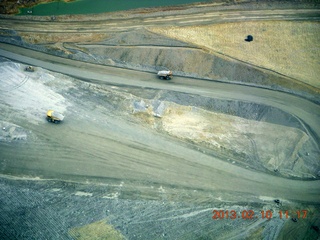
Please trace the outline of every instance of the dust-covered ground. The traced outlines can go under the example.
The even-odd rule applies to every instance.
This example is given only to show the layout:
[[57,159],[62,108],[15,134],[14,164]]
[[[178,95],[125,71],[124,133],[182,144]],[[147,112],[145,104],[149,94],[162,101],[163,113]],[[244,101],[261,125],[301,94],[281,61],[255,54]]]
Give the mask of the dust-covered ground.
[[[1,16],[0,41],[13,45],[0,44],[6,51],[1,50],[2,54],[15,60],[1,57],[0,64],[0,238],[7,239],[258,239],[319,239],[320,166],[319,157],[320,118],[318,73],[319,43],[319,10],[316,2],[278,2],[244,3],[238,0],[236,4],[214,4],[158,10],[146,9],[107,15],[46,17],[23,17]],[[61,124],[47,123],[45,116],[48,109],[59,111],[66,117]],[[155,77],[156,70],[173,69],[174,77],[169,81],[161,81]],[[24,71],[26,64],[38,64],[33,72]],[[254,42],[243,41],[248,33],[254,34]],[[16,48],[13,44],[37,51]]]
[[[250,1],[237,1],[228,3],[216,3],[168,9],[148,9],[106,14],[67,16],[59,16],[53,20],[48,17],[7,16],[2,14],[1,19],[3,26],[0,32],[0,41],[25,47],[67,58],[99,64],[153,72],[163,69],[171,69],[175,75],[264,87],[296,94],[319,103],[318,60],[320,56],[319,45],[319,4],[315,1],[297,1],[293,3],[289,1],[276,1],[271,3],[267,1],[256,2]],[[249,34],[255,39],[251,42],[244,41]]]
[[[124,183],[103,185],[81,184],[72,182],[50,181],[43,181],[28,179],[19,180],[1,178],[1,195],[0,199],[2,212],[0,234],[6,239],[42,239],[44,235],[48,239],[181,239],[291,239],[318,239],[319,206],[308,205],[285,201],[280,204],[274,203],[272,199],[258,199],[255,203],[247,202],[224,202],[214,199],[209,203],[196,204],[180,201],[173,201],[169,199],[166,190],[161,188],[155,189],[154,196],[158,200],[131,199],[121,191],[129,190]],[[237,211],[237,219],[212,219],[214,210]],[[261,211],[272,211],[272,217],[262,218]],[[249,210],[254,212],[254,216],[250,219],[243,219]],[[302,214],[297,222],[292,221],[291,218],[297,218],[297,210]],[[190,193],[179,191],[179,193],[190,197]],[[136,193],[137,187],[130,189]],[[308,215],[303,218],[304,211]],[[193,197],[199,195],[194,192]]]
[[[44,122],[43,115],[49,108],[65,114],[73,115],[76,121],[80,120],[87,122],[100,121],[99,115],[116,116],[130,122],[149,128],[154,132],[170,135],[184,142],[195,144],[208,149],[217,155],[221,154],[230,161],[235,159],[239,163],[251,168],[264,171],[275,172],[283,176],[306,178],[319,178],[318,145],[309,130],[300,119],[279,109],[265,105],[247,102],[217,99],[165,90],[125,88],[103,86],[90,83],[76,83],[73,79],[38,68],[35,72],[23,71],[26,66],[3,59],[1,66],[1,86],[3,106],[4,120],[13,118],[17,120],[28,121],[38,125]],[[11,141],[17,139],[26,139],[27,135],[20,126],[3,121],[1,135],[2,141]],[[4,106],[9,106],[16,110],[12,112]],[[98,109],[98,114],[89,113]],[[134,138],[139,137],[134,133]]]
[[[318,179],[320,167],[318,161],[319,151],[307,129],[296,117],[273,107],[245,102],[216,99],[171,91],[95,84],[81,81],[37,67],[35,72],[24,72],[25,65],[2,59],[1,66],[1,164],[1,203],[2,208],[1,235],[8,239],[21,239],[40,238],[45,234],[49,240],[59,237],[66,239],[221,239],[248,239],[252,238],[275,239],[288,232],[285,236],[298,236],[307,239],[317,239],[318,181],[296,181],[283,178]],[[58,125],[48,123],[45,119],[46,110],[53,107],[65,115],[65,121]],[[236,211],[236,219],[213,219],[213,210]],[[272,210],[272,219],[262,218],[261,211]],[[255,213],[253,219],[244,219],[251,210]],[[291,218],[297,218],[297,211],[301,211],[298,222],[293,222]],[[284,211],[280,219],[279,210]],[[304,209],[308,213],[303,219]]]

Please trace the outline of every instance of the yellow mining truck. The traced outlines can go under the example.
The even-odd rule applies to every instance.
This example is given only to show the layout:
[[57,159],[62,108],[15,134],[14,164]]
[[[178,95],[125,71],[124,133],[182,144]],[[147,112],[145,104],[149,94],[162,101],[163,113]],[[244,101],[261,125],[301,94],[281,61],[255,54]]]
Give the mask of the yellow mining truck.
[[47,120],[48,122],[59,123],[64,119],[64,116],[60,113],[57,112],[53,110],[48,110],[47,113]]

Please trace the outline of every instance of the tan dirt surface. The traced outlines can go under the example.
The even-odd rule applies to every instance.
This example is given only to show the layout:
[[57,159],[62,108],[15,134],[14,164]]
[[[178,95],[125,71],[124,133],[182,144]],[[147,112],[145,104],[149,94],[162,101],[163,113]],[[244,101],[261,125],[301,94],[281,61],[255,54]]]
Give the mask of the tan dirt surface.
[[[290,77],[306,83],[315,87],[320,88],[320,83],[319,79],[320,71],[319,63],[320,55],[320,26],[319,22],[283,21],[263,21],[253,22],[247,21],[233,23],[219,24],[203,26],[153,28],[151,30],[157,33],[163,34],[169,37],[196,45],[213,54],[217,53],[248,63],[264,68],[270,69],[276,72]],[[243,41],[248,35],[252,35],[254,39],[252,42]]]
[[120,232],[114,229],[112,225],[109,225],[105,222],[108,220],[100,220],[102,221],[95,222],[84,226],[76,227],[70,230],[69,233],[74,239],[79,240],[88,240],[86,239],[99,240],[107,239],[114,240],[123,240],[125,239],[121,234]]
[[[320,119],[319,88],[314,76],[318,74],[317,61],[319,52],[311,49],[319,46],[317,32],[320,11],[313,5],[285,2],[256,2],[249,4],[233,4],[229,1],[224,6],[200,5],[162,10],[148,9],[110,14],[83,16],[58,16],[53,22],[50,17],[0,16],[0,72],[0,235],[8,239],[14,238],[23,239],[92,239],[96,238],[139,239],[319,239],[320,166],[319,159]],[[46,122],[45,114],[48,109],[58,110],[66,117],[60,125]],[[159,69],[171,69],[174,75],[171,81],[162,81],[155,76]],[[230,210],[235,210],[235,220],[225,217]],[[243,40],[250,33],[255,41],[248,43]],[[222,211],[224,215],[214,219],[214,210]],[[281,31],[285,35],[280,39],[271,33]],[[29,64],[35,67],[35,72],[24,71]],[[304,210],[308,212],[305,217],[296,215]],[[269,210],[269,219],[260,214]],[[288,217],[279,215],[288,210]],[[168,28],[175,34],[169,37]],[[203,38],[194,38],[195,32]]]

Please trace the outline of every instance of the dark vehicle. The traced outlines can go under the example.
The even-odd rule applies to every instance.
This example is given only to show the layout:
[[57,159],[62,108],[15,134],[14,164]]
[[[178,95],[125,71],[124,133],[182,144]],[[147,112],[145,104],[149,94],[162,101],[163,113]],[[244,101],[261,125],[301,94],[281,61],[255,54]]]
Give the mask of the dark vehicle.
[[30,72],[34,72],[35,70],[33,66],[27,66],[25,69],[25,71]]

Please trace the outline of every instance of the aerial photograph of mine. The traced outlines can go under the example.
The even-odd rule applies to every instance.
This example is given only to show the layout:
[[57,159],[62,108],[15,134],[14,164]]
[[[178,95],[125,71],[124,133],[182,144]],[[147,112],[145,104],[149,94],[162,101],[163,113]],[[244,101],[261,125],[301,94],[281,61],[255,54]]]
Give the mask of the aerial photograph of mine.
[[320,0],[55,0],[0,0],[0,239],[65,240],[230,240],[281,240],[320,240]]

